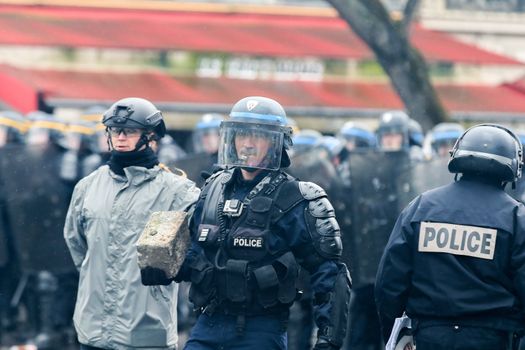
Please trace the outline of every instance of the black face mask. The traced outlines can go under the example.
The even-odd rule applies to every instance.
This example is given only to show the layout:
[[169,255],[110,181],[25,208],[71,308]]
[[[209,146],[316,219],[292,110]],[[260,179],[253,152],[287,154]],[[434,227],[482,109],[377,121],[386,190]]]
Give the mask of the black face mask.
[[150,147],[144,149],[139,151],[123,152],[111,151],[111,156],[108,162],[108,164],[113,172],[119,175],[125,175],[124,168],[131,166],[138,166],[150,169],[159,164],[157,156]]

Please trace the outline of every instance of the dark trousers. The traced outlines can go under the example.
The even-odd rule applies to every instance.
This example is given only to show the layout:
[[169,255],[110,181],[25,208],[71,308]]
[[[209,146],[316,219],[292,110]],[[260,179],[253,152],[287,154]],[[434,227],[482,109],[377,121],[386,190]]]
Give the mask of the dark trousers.
[[504,331],[477,327],[469,327],[449,325],[445,326],[437,326],[419,327],[415,333],[416,350],[505,350],[509,349],[508,345],[509,339],[509,333]]
[[204,313],[200,315],[195,325],[192,329],[190,336],[184,348],[186,350],[277,350],[286,349],[287,343],[287,336],[283,326],[283,322],[279,317],[269,316],[260,316],[246,317],[244,330],[241,334],[236,330],[237,322],[237,317],[233,315],[227,315],[217,312],[210,316]]
[[94,347],[82,344],[80,344],[80,350],[106,350],[106,349]]

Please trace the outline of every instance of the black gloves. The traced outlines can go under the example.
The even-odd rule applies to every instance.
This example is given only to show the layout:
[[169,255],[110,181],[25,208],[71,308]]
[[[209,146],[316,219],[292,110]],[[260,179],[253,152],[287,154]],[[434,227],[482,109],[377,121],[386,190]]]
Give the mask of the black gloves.
[[165,272],[156,268],[149,267],[140,270],[141,274],[141,278],[142,284],[147,286],[152,285],[169,285],[173,280],[166,277]]

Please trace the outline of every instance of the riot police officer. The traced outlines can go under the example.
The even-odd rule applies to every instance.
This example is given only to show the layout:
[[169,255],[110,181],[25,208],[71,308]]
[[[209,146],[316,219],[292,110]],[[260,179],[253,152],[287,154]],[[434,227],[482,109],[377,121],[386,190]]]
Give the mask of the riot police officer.
[[315,349],[338,349],[342,344],[346,327],[350,277],[346,266],[339,260],[342,248],[339,228],[331,205],[323,189],[313,183],[297,181],[281,170],[291,164],[286,150],[291,146],[291,129],[286,124],[286,114],[281,105],[272,99],[257,96],[243,98],[233,106],[229,119],[221,123],[221,141],[219,151],[219,163],[227,169],[213,174],[206,183],[195,209],[190,226],[194,241],[178,278],[191,280],[190,299],[202,313],[193,328],[185,349],[286,349],[286,324],[290,305],[299,297],[296,285],[300,265],[310,272],[318,331]]
[[423,193],[413,200],[399,216],[383,254],[377,275],[375,294],[384,335],[387,340],[395,318],[401,316],[404,311],[412,318],[418,350],[437,349],[511,349],[518,333],[524,329],[525,275],[525,207],[504,192],[505,183],[514,183],[522,174],[522,146],[511,130],[497,124],[479,124],[465,131],[454,145],[448,165],[449,172],[456,174],[456,180],[452,183]]

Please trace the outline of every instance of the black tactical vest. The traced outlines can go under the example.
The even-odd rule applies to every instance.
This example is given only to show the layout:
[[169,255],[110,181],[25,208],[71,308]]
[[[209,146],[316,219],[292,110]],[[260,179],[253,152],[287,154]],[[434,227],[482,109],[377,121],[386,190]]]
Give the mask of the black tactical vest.
[[[271,247],[269,243],[272,232],[272,225],[290,208],[281,209],[283,203],[279,203],[279,195],[284,185],[294,179],[282,172],[271,172],[259,182],[243,200],[225,199],[225,193],[232,179],[232,171],[228,170],[214,174],[205,185],[201,199],[205,197],[201,220],[197,234],[197,241],[203,248],[209,264],[213,265],[213,278],[194,278],[189,296],[197,307],[203,307],[210,303],[212,299],[233,313],[260,314],[286,309],[291,305],[297,296],[296,283],[299,267],[292,252],[278,247]],[[303,199],[299,199],[293,203],[284,202],[291,208]],[[203,286],[203,281],[210,285]]]

